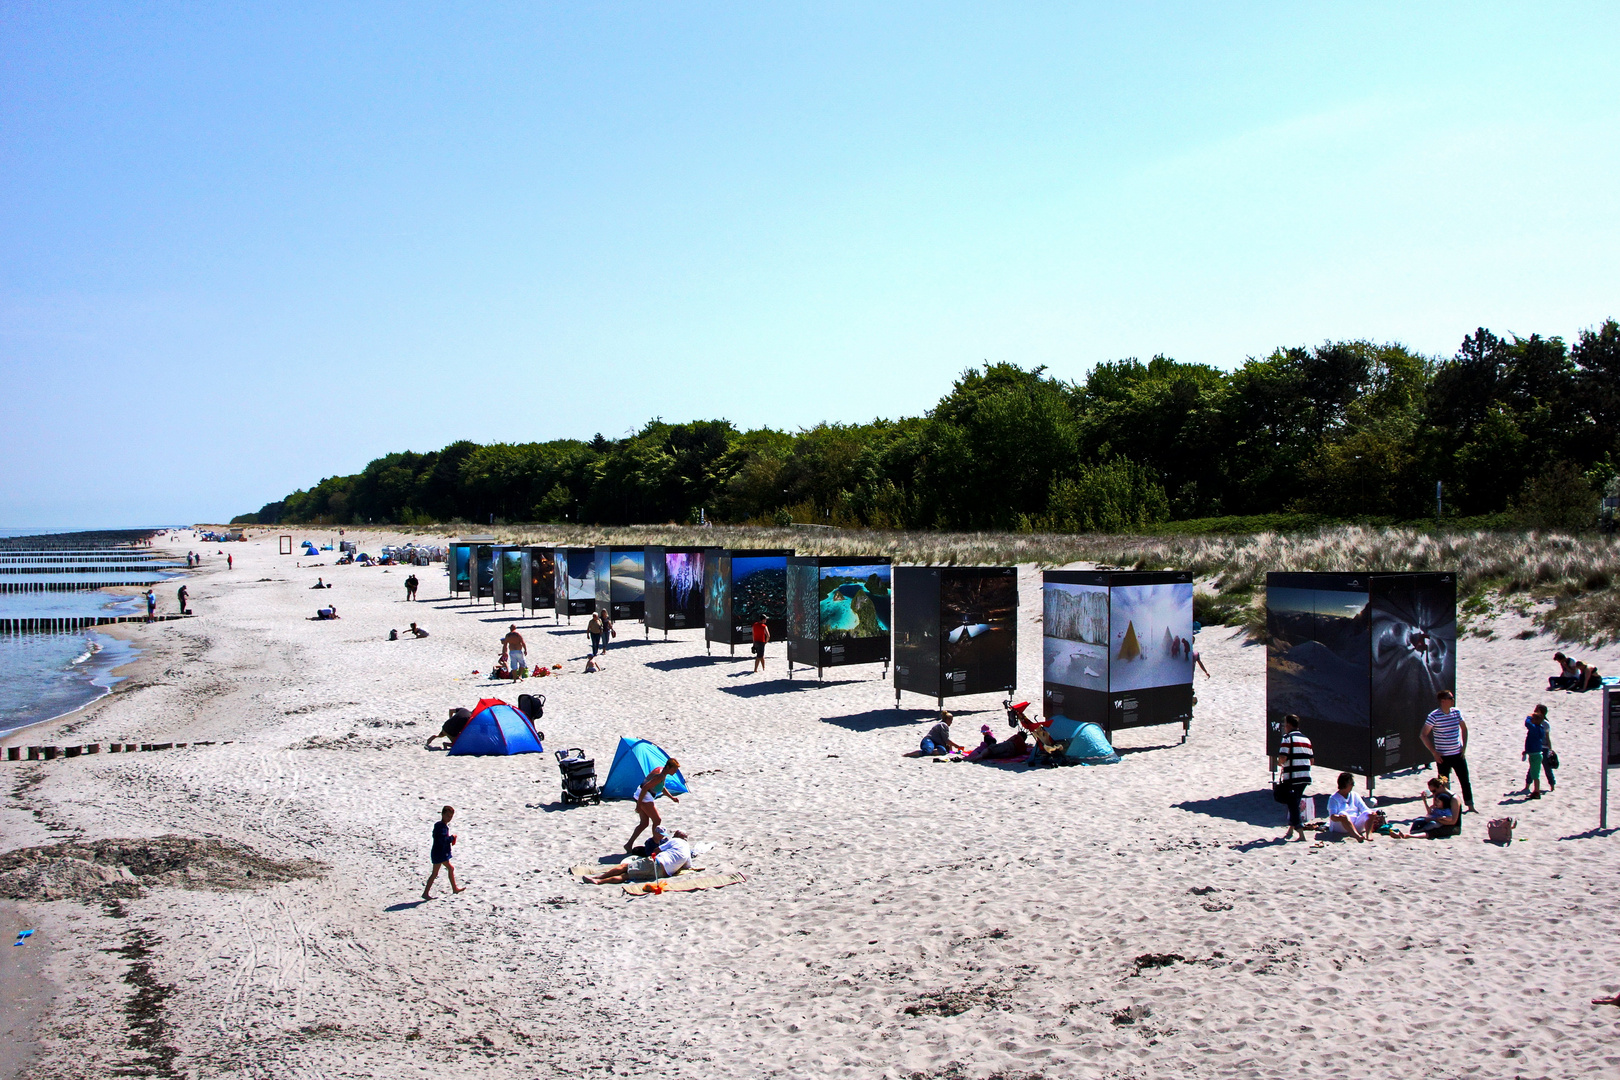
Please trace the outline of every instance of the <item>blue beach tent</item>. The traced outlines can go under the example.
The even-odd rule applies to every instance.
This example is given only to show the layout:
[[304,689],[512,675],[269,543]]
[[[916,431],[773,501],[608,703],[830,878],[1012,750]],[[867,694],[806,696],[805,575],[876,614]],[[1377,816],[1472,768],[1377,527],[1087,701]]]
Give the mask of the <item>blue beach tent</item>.
[[1066,717],[1054,717],[1048,731],[1055,740],[1069,742],[1065,754],[1069,760],[1088,765],[1117,764],[1120,759],[1103,728],[1093,722],[1081,723]]
[[448,754],[486,756],[544,752],[539,736],[526,716],[520,711],[509,704],[497,699],[484,699],[479,701],[467,725],[451,744]]
[[[670,756],[653,743],[640,739],[621,737],[607,778],[601,789],[602,797],[609,799],[632,799],[643,781],[655,770],[662,767]],[[682,775],[678,772],[666,782],[665,789],[669,794],[680,795],[688,792]]]

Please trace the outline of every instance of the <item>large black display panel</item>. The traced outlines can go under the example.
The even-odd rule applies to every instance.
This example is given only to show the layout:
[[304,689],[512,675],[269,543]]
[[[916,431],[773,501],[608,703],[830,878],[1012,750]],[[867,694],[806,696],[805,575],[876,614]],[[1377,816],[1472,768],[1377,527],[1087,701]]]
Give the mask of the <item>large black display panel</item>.
[[598,611],[609,612],[614,622],[643,618],[645,606],[644,547],[623,545],[598,545],[595,549],[596,599]]
[[523,551],[521,547],[498,545],[492,549],[493,577],[493,596],[496,603],[503,606],[509,603],[520,603],[522,598],[523,570]]
[[786,559],[788,602],[788,662],[817,668],[888,661],[890,656],[890,627],[892,615],[892,569],[888,558],[795,556]]
[[703,549],[649,546],[644,549],[645,597],[645,612],[644,623],[647,632],[656,627],[665,631],[703,627],[705,623],[705,555]]
[[450,544],[447,561],[451,596],[470,590],[470,581],[472,544]]
[[1318,767],[1370,776],[1419,765],[1430,758],[1420,740],[1421,728],[1441,689],[1454,689],[1456,664],[1455,577],[1449,574],[1291,573],[1267,574],[1267,748],[1274,754],[1281,737],[1281,716],[1299,714],[1303,732],[1311,739]]
[[1043,714],[1095,723],[1110,731],[1132,727],[1179,723],[1189,730],[1192,716],[1192,576],[1190,572],[1080,571],[1047,571],[1043,576]]
[[527,547],[522,553],[521,605],[529,611],[554,610],[555,606],[556,565],[554,549],[547,547]]
[[554,551],[555,572],[554,587],[555,613],[568,617],[592,613],[595,609],[595,550],[588,547],[556,547]]
[[1018,599],[1016,572],[1012,567],[895,567],[894,572],[894,669],[897,702],[901,691],[922,693],[942,701],[947,697],[1011,690],[1016,686],[1016,619]]
[[787,635],[787,558],[794,553],[788,549],[727,549],[709,548],[704,551],[705,638],[732,646],[752,643],[752,623],[763,613],[772,641],[782,641]]
[[474,585],[474,599],[493,597],[495,590],[495,569],[493,544],[474,544],[472,548],[471,561],[471,579]]

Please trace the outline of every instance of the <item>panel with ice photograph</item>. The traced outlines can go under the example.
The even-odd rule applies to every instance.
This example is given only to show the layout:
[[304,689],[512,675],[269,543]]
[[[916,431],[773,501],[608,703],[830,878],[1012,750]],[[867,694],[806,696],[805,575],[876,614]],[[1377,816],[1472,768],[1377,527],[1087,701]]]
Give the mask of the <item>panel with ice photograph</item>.
[[633,603],[642,601],[644,597],[644,551],[619,551],[611,553],[611,600],[615,603]]
[[1046,581],[1043,586],[1043,681],[1064,686],[1106,692],[1108,688],[1108,590],[1107,586]]

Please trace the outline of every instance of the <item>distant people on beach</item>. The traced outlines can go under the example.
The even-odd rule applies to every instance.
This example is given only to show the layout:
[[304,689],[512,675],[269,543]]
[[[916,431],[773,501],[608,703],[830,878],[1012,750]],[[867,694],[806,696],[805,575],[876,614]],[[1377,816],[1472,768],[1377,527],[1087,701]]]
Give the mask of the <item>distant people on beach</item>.
[[145,597],[147,612],[147,621],[151,622],[155,615],[156,599],[153,590],[149,589],[146,592]]
[[419,586],[419,580],[413,572],[404,582],[407,601],[415,601],[417,590]]
[[1354,792],[1354,776],[1347,772],[1339,774],[1336,792],[1328,799],[1328,815],[1330,832],[1352,836],[1363,843],[1387,824],[1387,816],[1381,811],[1376,811],[1368,807],[1362,797]]
[[601,650],[601,642],[603,631],[603,622],[601,614],[594,611],[586,627],[587,634],[591,642],[591,657],[595,657]]
[[1575,692],[1584,692],[1602,687],[1602,678],[1596,665],[1577,661],[1576,665],[1578,676],[1577,685],[1572,688]]
[[412,622],[407,632],[417,639],[425,638],[429,636],[429,632],[421,628],[414,622]]
[[234,563],[233,555],[227,553],[227,564],[228,570],[233,569]]
[[1579,673],[1575,661],[1561,652],[1554,652],[1553,659],[1559,668],[1559,674],[1549,677],[1548,691],[1571,690],[1579,684]]
[[315,617],[315,621],[335,620],[340,618],[334,604],[318,609]]
[[509,668],[514,679],[521,679],[527,677],[526,643],[514,624],[510,624],[508,633],[501,639],[507,655]]
[[310,587],[313,590],[320,590],[330,588],[331,586],[324,582],[323,578],[318,576],[317,581],[314,585]]
[[943,756],[954,751],[961,752],[965,747],[951,740],[950,735],[954,716],[950,711],[941,712],[940,719],[934,723],[920,741],[920,748],[923,754],[929,756]]
[[1529,799],[1539,799],[1541,795],[1540,775],[1545,771],[1549,793],[1555,789],[1555,780],[1553,770],[1556,766],[1556,757],[1552,755],[1550,725],[1546,705],[1538,703],[1525,719],[1526,734],[1521,759],[1528,763],[1524,791]]
[[442,867],[446,872],[454,894],[465,890],[456,883],[455,873],[451,860],[453,847],[457,841],[457,837],[449,832],[449,825],[455,813],[453,806],[446,805],[442,809],[440,821],[433,825],[430,856],[433,866],[422,895],[423,900],[431,899],[431,889]]
[[767,621],[763,613],[758,613],[751,629],[753,654],[755,658],[754,662],[753,673],[763,672],[765,661],[765,652],[766,646],[770,640],[770,635]]
[[601,639],[600,652],[605,654],[608,649],[611,639],[617,635],[610,612],[600,612],[599,616],[601,625]]
[[1451,691],[1443,690],[1437,694],[1438,707],[1427,716],[1419,737],[1434,758],[1440,776],[1448,779],[1454,770],[1457,774],[1466,811],[1475,812],[1466,757],[1468,726],[1455,706],[1455,696]]
[[640,785],[635,796],[635,804],[638,815],[638,822],[623,850],[628,853],[633,849],[636,839],[644,830],[661,825],[661,819],[656,804],[657,797],[668,797],[673,803],[680,800],[666,789],[667,782],[676,776],[679,769],[679,761],[670,757],[661,767],[652,771]]
[[1210,673],[1207,668],[1202,662],[1199,650],[1194,648],[1191,653],[1191,658],[1194,665],[1197,669],[1202,670],[1207,678],[1211,678]]
[[189,594],[187,586],[183,584],[177,589],[177,599],[179,607],[179,611],[181,615],[189,614],[188,601]]
[[602,666],[598,657],[594,653],[586,658],[586,662],[583,673],[596,673],[602,671]]
[[1460,834],[1462,808],[1456,796],[1451,792],[1447,778],[1436,776],[1427,782],[1428,793],[1423,796],[1425,815],[1412,824],[1410,834],[1412,838],[1425,837],[1432,839],[1450,838]]
[[1277,754],[1272,760],[1272,770],[1280,770],[1279,791],[1289,810],[1290,822],[1284,841],[1296,838],[1302,841],[1306,839],[1302,804],[1305,792],[1310,783],[1314,751],[1311,741],[1300,730],[1300,718],[1294,714],[1287,714],[1282,719],[1283,733]]

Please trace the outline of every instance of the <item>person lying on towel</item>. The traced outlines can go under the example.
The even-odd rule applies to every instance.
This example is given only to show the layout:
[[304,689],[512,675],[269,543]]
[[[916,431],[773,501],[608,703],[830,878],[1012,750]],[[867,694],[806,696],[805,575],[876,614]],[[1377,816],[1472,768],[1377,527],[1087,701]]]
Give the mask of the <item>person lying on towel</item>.
[[612,884],[633,881],[658,880],[672,876],[690,864],[692,852],[688,836],[684,831],[675,830],[659,848],[656,854],[650,857],[633,857],[598,876],[583,878],[586,882],[594,884]]

